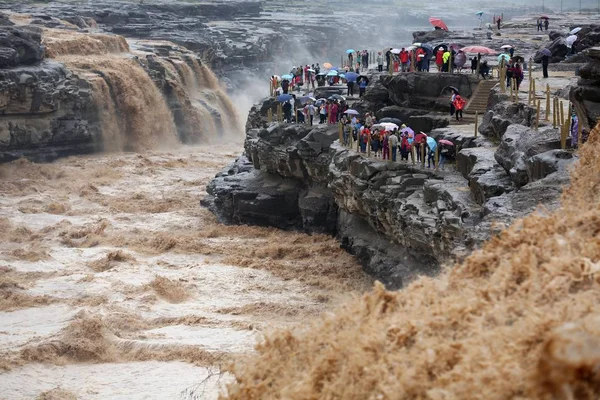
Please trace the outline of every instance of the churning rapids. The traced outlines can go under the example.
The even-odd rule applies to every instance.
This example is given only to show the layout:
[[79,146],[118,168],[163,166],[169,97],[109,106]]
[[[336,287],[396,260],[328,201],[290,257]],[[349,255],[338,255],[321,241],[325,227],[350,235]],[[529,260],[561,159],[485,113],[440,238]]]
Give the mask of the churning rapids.
[[[252,352],[257,339],[264,331],[304,324],[342,301],[367,289],[371,283],[353,258],[340,249],[334,238],[246,226],[223,226],[199,204],[209,180],[241,151],[241,135],[226,135],[239,128],[235,107],[221,88],[213,72],[183,51],[178,58],[154,58],[174,97],[166,100],[140,64],[148,43],[137,43],[133,54],[124,38],[105,35],[84,35],[45,30],[45,41],[49,55],[89,84],[98,113],[104,153],[64,158],[49,164],[36,164],[22,159],[0,165],[0,399],[155,399],[216,398],[229,377],[220,373],[220,367]],[[178,104],[179,118],[168,107]],[[204,144],[184,145],[179,142]]]
[[0,385],[3,399],[30,399],[58,387],[84,399],[159,399],[192,398],[201,394],[213,399],[227,377],[219,377],[217,368],[236,356],[251,351],[256,338],[264,330],[300,324],[365,288],[368,282],[353,259],[342,251],[333,238],[244,226],[224,226],[198,204],[208,180],[240,151],[238,146],[186,147],[173,152],[122,153],[66,158],[51,164],[34,164],[22,160],[0,166],[0,224],[1,228],[0,331]]

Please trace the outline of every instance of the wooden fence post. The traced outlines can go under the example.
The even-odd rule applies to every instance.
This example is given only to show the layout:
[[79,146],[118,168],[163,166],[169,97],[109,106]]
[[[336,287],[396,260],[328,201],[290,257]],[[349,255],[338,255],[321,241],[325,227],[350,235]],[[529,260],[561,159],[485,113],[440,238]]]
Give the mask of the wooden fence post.
[[535,127],[536,131],[537,131],[539,127],[540,111],[540,106],[541,100],[538,100],[537,103],[537,109],[536,116]]
[[416,162],[415,157],[415,153],[414,140],[413,143],[411,146],[411,155],[412,165],[414,166]]
[[567,124],[564,123],[564,120],[563,123],[560,127],[561,143],[561,149],[565,150],[566,148],[566,140],[568,128]]
[[367,157],[370,157],[371,155],[371,133],[369,132],[367,136],[368,136],[367,141]]
[[426,148],[427,144],[426,142],[422,142],[421,145],[421,158],[422,168],[424,168],[425,162],[425,157],[426,151],[425,146]]
[[561,121],[565,121],[564,112],[564,106],[563,101],[560,101],[560,119]]
[[532,89],[533,81],[531,80],[529,80],[528,98],[528,105],[531,105],[532,97]]
[[550,111],[551,107],[550,98],[550,88],[549,84],[547,84],[546,93],[546,107],[545,120],[548,121],[549,121]]
[[475,116],[475,124],[474,133],[474,137],[477,138],[478,130],[478,111],[476,111]]
[[513,82],[515,91],[515,103],[518,103],[519,101],[519,91],[518,87],[517,80],[516,78],[513,78]]
[[271,108],[269,108],[267,112],[267,120],[269,124],[273,121],[273,113]]
[[439,170],[439,146],[440,145],[436,146],[435,155],[435,164],[434,168],[436,172],[437,171]]
[[343,135],[343,131],[344,127],[342,123],[340,122],[338,125],[338,129],[339,141],[340,145],[344,146]]

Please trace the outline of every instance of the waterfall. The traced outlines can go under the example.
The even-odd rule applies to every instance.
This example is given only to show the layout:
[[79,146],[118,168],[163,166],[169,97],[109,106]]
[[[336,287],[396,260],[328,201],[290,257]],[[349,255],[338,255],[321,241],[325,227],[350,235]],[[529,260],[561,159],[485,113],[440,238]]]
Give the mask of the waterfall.
[[77,57],[73,56],[61,59],[70,70],[98,74],[105,83],[98,82],[98,78],[93,79],[92,85],[94,102],[98,107],[104,149],[135,151],[151,148],[166,147],[174,145],[178,142],[176,129],[172,114],[164,98],[150,77],[137,60],[133,59],[114,56],[99,56]]
[[132,52],[126,40],[122,36],[102,34],[90,34],[50,29],[45,29],[43,39],[49,56],[63,63],[81,79],[88,82],[91,89],[94,109],[92,113],[96,115],[102,139],[102,149],[109,151],[140,151],[144,149],[171,146],[181,142],[186,143],[205,142],[231,134],[240,134],[242,130],[236,110],[214,73],[208,67],[197,60],[195,54],[174,45],[170,56],[158,55],[147,52]]

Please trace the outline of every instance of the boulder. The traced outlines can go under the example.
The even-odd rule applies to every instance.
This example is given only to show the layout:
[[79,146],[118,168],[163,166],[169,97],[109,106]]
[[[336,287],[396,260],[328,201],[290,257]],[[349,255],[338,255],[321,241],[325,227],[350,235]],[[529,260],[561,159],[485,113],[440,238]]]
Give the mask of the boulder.
[[381,118],[395,118],[405,122],[410,118],[414,116],[418,116],[422,115],[427,114],[427,110],[422,110],[416,109],[397,106],[393,105],[394,106],[389,106],[378,109],[375,115],[379,121]]
[[494,89],[493,93],[491,97],[490,106],[484,115],[483,119],[479,127],[478,132],[483,135],[493,140],[500,141],[509,126],[516,124],[529,127],[534,125],[537,110],[523,102],[515,103],[509,100],[508,95],[504,94],[498,89]]
[[[557,63],[563,61],[570,50],[564,37],[559,37],[551,42],[545,44],[542,48],[546,48],[550,50],[551,56],[549,61],[552,63]],[[542,59],[541,49],[535,54],[534,58],[534,62],[541,63]]]
[[585,53],[591,60],[579,69],[580,77],[578,81],[578,85],[570,89],[569,98],[574,105],[581,120],[583,128],[589,131],[596,123],[600,117],[600,47],[594,47],[586,50]]
[[523,186],[530,182],[530,178],[527,167],[527,163],[530,158],[538,154],[551,150],[560,148],[560,135],[558,130],[550,127],[541,128],[539,131],[520,125],[511,125],[506,131],[498,148],[494,155],[496,160],[510,176],[513,182],[518,188]]
[[423,73],[405,73],[392,76],[387,76],[382,78],[383,84],[388,90],[390,99],[394,105],[402,107],[441,111],[445,112],[448,110],[449,88],[451,86],[458,89],[463,97],[470,98],[478,83],[477,78],[469,74],[445,74]]
[[530,182],[540,180],[553,173],[560,171],[566,174],[567,168],[573,163],[574,159],[573,154],[564,150],[557,149],[534,155],[527,160],[526,167]]
[[428,31],[417,31],[413,32],[413,36],[414,42],[425,42],[438,41],[449,36],[449,32],[439,29]]
[[27,65],[36,63],[42,60],[44,56],[44,49],[41,43],[41,29],[30,26],[0,26],[0,68],[8,68],[23,64]]

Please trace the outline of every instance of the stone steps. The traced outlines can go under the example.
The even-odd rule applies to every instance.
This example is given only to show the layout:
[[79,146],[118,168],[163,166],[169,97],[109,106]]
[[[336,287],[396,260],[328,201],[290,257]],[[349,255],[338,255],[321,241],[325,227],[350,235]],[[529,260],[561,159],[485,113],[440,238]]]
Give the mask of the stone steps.
[[498,84],[498,80],[481,80],[473,95],[464,110],[465,114],[474,114],[477,112],[482,115],[486,111],[488,103],[489,94],[492,88],[497,84]]

